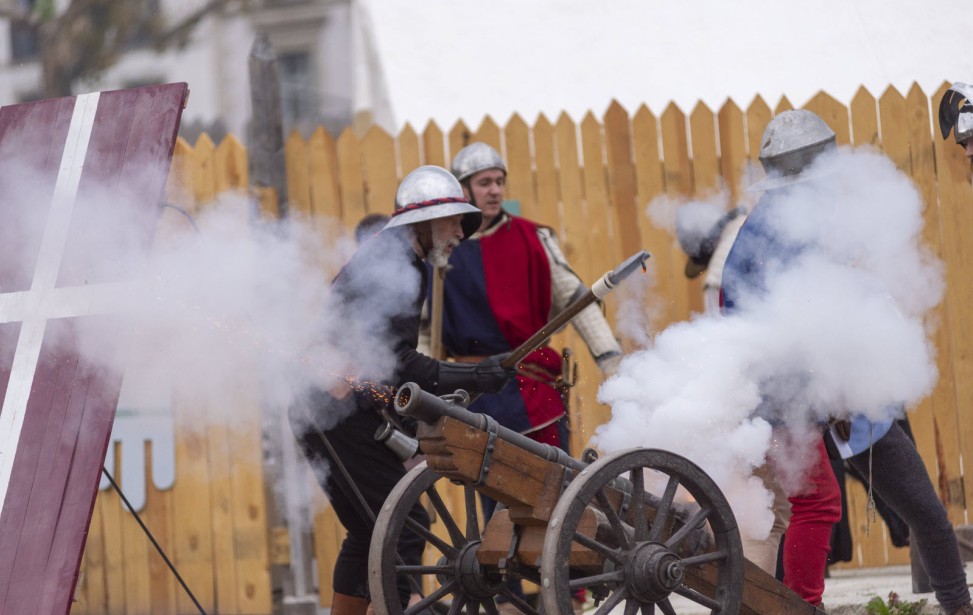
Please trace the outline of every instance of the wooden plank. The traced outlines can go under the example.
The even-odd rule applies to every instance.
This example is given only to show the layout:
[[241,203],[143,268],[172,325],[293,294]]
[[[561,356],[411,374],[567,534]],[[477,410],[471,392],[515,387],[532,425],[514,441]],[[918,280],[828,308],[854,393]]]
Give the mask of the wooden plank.
[[557,159],[559,163],[559,180],[560,192],[563,204],[562,215],[563,234],[561,244],[562,249],[568,261],[572,263],[584,257],[587,250],[585,239],[587,230],[584,212],[584,203],[578,147],[575,125],[567,114],[561,113],[555,128],[557,148]]
[[824,92],[818,92],[803,108],[817,114],[836,134],[836,141],[838,145],[848,145],[851,141],[849,122],[849,113],[846,107]]
[[[172,556],[174,543],[172,521],[174,514],[171,490],[161,491],[156,488],[151,479],[145,481],[147,486],[146,504],[144,510],[144,521],[168,558]],[[154,548],[150,547],[148,555],[149,559],[150,589],[150,615],[175,615],[177,604],[176,596],[177,590],[177,581],[162,557]],[[152,443],[148,441],[146,455],[147,465],[146,470],[148,478],[152,476]],[[184,592],[180,586],[177,591]]]
[[[969,275],[967,263],[973,262],[973,243],[968,240],[968,229],[973,228],[973,188],[971,184],[971,167],[962,149],[951,136],[945,141],[936,132],[933,141],[938,181],[939,211],[942,252],[949,257],[945,259],[945,298],[946,319],[944,323],[950,343],[950,354],[953,371],[953,394],[962,415],[957,431],[964,460],[973,458],[973,423],[970,419],[968,400],[973,399],[973,315],[969,308],[973,301],[973,282]],[[966,503],[973,502],[973,480],[963,480],[963,486]],[[938,109],[938,105],[948,85],[944,83],[932,98],[933,108]]]
[[193,208],[194,200],[192,184],[193,183],[194,153],[192,146],[184,138],[177,138],[175,143],[173,156],[165,191],[165,201],[189,211]]
[[[739,615],[755,615],[780,614],[797,615],[801,614],[814,615],[824,615],[824,612],[805,601],[788,588],[748,560],[744,560],[744,576],[743,597]],[[717,569],[714,564],[700,567],[687,569],[684,584],[706,595],[714,595]]]
[[741,204],[750,197],[743,198],[746,193],[745,186],[749,184],[748,176],[747,137],[743,111],[736,105],[732,99],[728,99],[720,109],[717,115],[720,155],[719,165],[722,182],[730,196],[729,200],[731,205]]
[[[501,439],[497,439],[490,461],[490,470],[478,491],[507,505],[513,521],[525,525],[546,525],[559,496],[564,479],[564,468]],[[487,432],[444,416],[433,424],[419,422],[418,435],[429,467],[447,478],[469,484],[477,482],[480,478],[488,440]]]
[[693,188],[693,193],[698,197],[703,198],[716,192],[719,188],[719,163],[717,157],[716,121],[712,111],[704,102],[699,102],[694,108],[690,115],[689,122],[692,153],[691,165]]
[[233,469],[230,476],[230,513],[232,533],[232,562],[226,562],[234,566],[236,607],[239,613],[268,613],[272,611],[272,604],[266,503],[264,499],[263,478],[263,451],[261,437],[262,414],[260,404],[261,394],[258,377],[259,369],[256,352],[247,356],[238,356],[237,360],[241,361],[241,373],[235,387],[226,393],[226,403],[234,409],[234,428],[229,433],[228,443],[232,457]]
[[[671,199],[685,198],[693,195],[693,189],[687,137],[685,115],[676,105],[670,104],[663,113],[660,121],[663,153],[663,165],[665,177],[666,195]],[[673,274],[670,299],[672,303],[673,316],[675,320],[682,320],[688,317],[690,312],[690,288],[686,276]],[[659,248],[660,253],[664,248],[670,252],[670,263],[682,263],[686,258],[674,236],[670,236],[667,246]]]
[[[951,341],[951,353],[957,400],[973,400],[973,314],[968,307],[973,304],[973,280],[970,276],[967,264],[973,262],[973,242],[969,242],[969,229],[973,227],[973,187],[971,187],[970,164],[951,134],[945,141],[936,133],[933,143],[936,157],[939,186],[939,212],[941,223],[943,253],[949,255],[945,262],[947,320],[945,324]],[[963,459],[973,459],[973,422],[970,418],[970,404],[960,401],[959,407],[963,417],[958,429]],[[965,479],[963,484],[966,503],[973,502],[973,480]],[[936,109],[948,86],[944,83],[931,99]]]
[[[123,558],[122,577],[125,589],[125,612],[133,615],[151,611],[151,578],[149,566],[149,540],[130,512],[119,503],[121,509],[120,528],[122,536]],[[124,480],[124,475],[119,473],[120,466],[116,464],[116,480]],[[124,482],[119,482],[124,494],[126,488]],[[146,484],[151,484],[151,476],[147,476]],[[144,466],[138,471],[145,471]]]
[[[172,491],[174,505],[173,532],[175,539],[175,548],[172,557],[176,567],[184,578],[192,580],[193,593],[207,612],[215,608],[214,584],[213,538],[210,517],[209,467],[206,456],[206,441],[197,419],[202,413],[195,403],[183,398],[179,391],[175,391],[173,397],[176,481]],[[191,613],[196,607],[188,596],[181,592],[177,596],[177,613]]]
[[[233,504],[232,475],[236,471],[228,426],[218,421],[207,421],[204,429],[206,444],[206,459],[209,475],[209,497],[212,503],[209,521],[211,528],[216,605],[220,612],[239,612],[237,589],[239,583],[234,560],[234,531],[232,510]],[[212,410],[203,410],[207,414]]]
[[[586,237],[586,246],[579,262],[572,262],[589,286],[604,272],[612,269],[621,259],[621,250],[610,234],[609,224],[612,214],[607,185],[607,174],[604,158],[604,147],[601,122],[590,112],[585,115],[581,125],[582,153],[584,160],[582,170],[585,197]],[[614,302],[607,302],[613,306],[609,309],[614,310]]]
[[[581,125],[582,147],[584,161],[583,174],[586,198],[587,232],[587,247],[581,263],[572,261],[573,266],[588,273],[582,274],[584,283],[590,286],[606,272],[612,270],[627,254],[623,255],[619,229],[610,225],[618,220],[608,190],[609,181],[605,160],[605,147],[602,124],[590,111],[585,117]],[[588,426],[592,429],[608,420],[612,414],[609,406],[597,403],[597,394],[601,379],[600,371],[589,352],[580,351],[575,356],[581,372],[591,376],[582,379],[575,385],[575,394],[584,408],[582,425]],[[604,301],[603,308],[609,323],[613,323],[618,308],[619,294],[613,294]],[[574,349],[584,349],[584,344],[580,340],[572,341]]]
[[422,137],[422,144],[424,155],[424,164],[429,164],[449,168],[444,143],[444,133],[435,122],[430,121],[423,132]]
[[753,181],[758,181],[764,177],[763,171],[758,162],[759,154],[761,147],[763,134],[772,116],[771,110],[763,98],[757,95],[748,107],[746,113],[746,118],[748,141],[748,150],[750,158],[756,166],[758,176],[753,178]]
[[[692,171],[693,191],[697,198],[710,200],[722,198],[717,194],[721,188],[717,152],[716,117],[706,104],[699,102],[694,108],[690,116],[689,123],[692,152],[690,167]],[[703,284],[705,276],[700,275],[693,279],[683,278],[687,287],[689,312],[700,313],[704,310],[703,299]]]
[[[939,325],[949,320],[947,304],[943,301],[926,318],[937,351],[935,359],[939,375],[935,388],[929,398],[936,427],[936,448],[939,473],[938,488],[952,522],[957,525],[965,523],[965,499],[962,495],[963,483],[959,435],[960,421],[954,389],[955,378],[951,341],[946,328]],[[942,224],[937,200],[936,175],[933,145],[930,137],[936,128],[930,125],[930,101],[918,85],[913,83],[905,102],[912,177],[925,205],[922,240],[924,245],[941,260],[944,256],[940,233]]]
[[398,176],[399,182],[407,174],[421,165],[421,153],[418,135],[410,124],[406,124],[398,136],[397,141],[397,146],[399,163],[398,167]]
[[126,587],[124,575],[124,549],[121,524],[122,515],[121,502],[116,492],[110,491],[103,493],[104,507],[102,511],[103,532],[105,543],[105,575],[107,590],[106,613],[110,615],[124,615],[126,611]]
[[607,157],[608,186],[613,215],[612,221],[613,241],[620,247],[614,251],[618,262],[642,249],[640,228],[642,215],[637,196],[634,162],[632,156],[632,135],[628,112],[614,99],[604,117],[605,137],[605,145]]
[[665,189],[664,172],[659,144],[657,119],[646,106],[642,104],[633,117],[632,126],[636,180],[638,199],[643,208],[643,218],[640,228],[640,241],[642,246],[653,255],[646,265],[654,282],[653,293],[646,293],[646,312],[651,315],[655,330],[661,330],[677,319],[674,300],[674,275],[680,275],[674,253],[668,248],[672,238],[667,230],[646,213],[656,199],[664,197]]
[[287,186],[289,199],[288,211],[300,218],[310,217],[314,211],[312,202],[311,175],[309,168],[309,164],[311,157],[308,144],[297,131],[292,131],[284,143],[284,154]]
[[[879,106],[882,148],[884,152],[902,172],[911,175],[912,168],[907,115],[904,97],[894,88],[889,87],[879,100]],[[939,474],[937,459],[936,430],[931,402],[928,397],[917,407],[910,410],[910,420],[918,449],[934,484],[938,484]]]
[[[334,221],[342,218],[341,194],[338,170],[336,143],[330,134],[322,127],[318,127],[311,136],[307,143],[309,192],[310,198],[310,211],[316,219],[319,232],[323,231],[324,217]],[[294,160],[294,165],[300,165],[300,160]],[[294,190],[292,183],[290,191]]]
[[339,186],[341,191],[342,213],[342,220],[347,229],[351,229],[367,212],[365,201],[364,183],[359,139],[350,128],[346,128],[339,137],[337,145]]
[[330,607],[332,596],[331,586],[335,565],[346,531],[338,520],[334,510],[327,502],[320,488],[315,482],[314,489],[318,492],[315,497],[314,514],[314,538],[315,556],[317,564],[319,595],[319,604],[323,607]]
[[246,150],[240,141],[232,134],[224,138],[215,151],[214,166],[214,172],[217,194],[228,191],[236,191],[245,192],[250,185]]
[[[565,256],[583,280],[591,280],[593,275],[602,275],[587,260],[589,251],[588,236],[588,216],[585,204],[582,172],[578,155],[578,128],[566,113],[562,113],[558,119],[555,129],[557,140],[557,155],[560,166],[560,183],[562,203],[562,217],[564,228],[564,241],[561,246]],[[599,416],[592,417],[591,411],[595,409],[593,384],[580,377],[579,384],[572,391],[571,413],[573,430],[572,437],[572,447],[587,442],[598,423]],[[588,353],[575,353],[581,374],[596,374],[598,369],[593,367]],[[582,344],[576,332],[572,328],[567,336],[567,345],[572,348],[580,348]]]
[[851,104],[852,142],[853,146],[870,146],[879,147],[877,102],[870,92],[863,85],[856,93]]
[[106,576],[105,571],[105,555],[104,524],[102,510],[104,504],[100,493],[97,498],[87,538],[84,559],[82,569],[82,578],[84,586],[83,597],[81,608],[73,607],[71,611],[72,615],[95,615],[101,613],[108,613]]
[[535,123],[533,131],[535,153],[537,198],[536,211],[533,212],[533,219],[554,229],[563,243],[564,231],[559,210],[560,194],[559,187],[560,183],[558,171],[556,164],[554,127],[544,115],[540,115]]
[[[510,516],[507,509],[497,511],[489,521],[484,531],[481,544],[477,552],[477,561],[482,565],[499,568],[503,558],[507,557],[510,549],[510,543],[516,526],[519,530],[516,553],[520,564],[540,568],[547,526],[517,526]],[[604,558],[576,542],[572,542],[568,561],[571,566],[592,567],[604,565]],[[578,524],[576,531],[593,538],[597,528],[596,516],[588,508]]]
[[787,110],[791,110],[795,108],[793,104],[789,100],[786,96],[782,96],[776,107],[775,106],[774,115],[777,115]]
[[198,139],[194,147],[194,163],[193,176],[194,200],[196,204],[195,210],[199,212],[199,205],[209,203],[215,199],[217,193],[216,189],[214,165],[215,145],[207,134],[203,133]]
[[906,126],[907,116],[904,97],[895,88],[890,86],[883,94],[879,101],[882,150],[904,174],[911,175],[911,163],[910,150],[908,141],[909,133]]
[[506,163],[508,168],[505,197],[519,201],[521,208],[521,215],[537,222],[542,222],[535,217],[535,211],[537,207],[537,198],[535,192],[535,182],[530,150],[530,135],[529,128],[520,115],[514,114],[504,129],[504,138],[506,145]]
[[461,119],[454,124],[448,135],[448,142],[449,148],[447,153],[446,168],[448,168],[453,158],[460,150],[472,141],[472,132]]
[[366,210],[370,213],[391,214],[394,209],[395,195],[398,185],[395,157],[395,145],[391,136],[378,126],[373,126],[366,134],[361,144],[363,175],[365,186],[365,196]]
[[488,114],[482,121],[480,125],[470,138],[469,142],[474,142],[478,141],[487,143],[499,152],[503,151],[501,140],[501,132],[497,123]]

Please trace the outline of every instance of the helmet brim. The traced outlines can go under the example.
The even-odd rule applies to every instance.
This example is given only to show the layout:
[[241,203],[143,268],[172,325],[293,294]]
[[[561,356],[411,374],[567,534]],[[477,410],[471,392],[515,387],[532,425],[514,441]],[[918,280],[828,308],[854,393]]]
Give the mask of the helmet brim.
[[456,215],[462,215],[461,225],[464,233],[463,239],[469,238],[480,226],[482,219],[482,212],[470,203],[456,203],[445,203],[402,212],[401,214],[393,215],[389,221],[382,230],[410,225],[431,220],[450,217]]

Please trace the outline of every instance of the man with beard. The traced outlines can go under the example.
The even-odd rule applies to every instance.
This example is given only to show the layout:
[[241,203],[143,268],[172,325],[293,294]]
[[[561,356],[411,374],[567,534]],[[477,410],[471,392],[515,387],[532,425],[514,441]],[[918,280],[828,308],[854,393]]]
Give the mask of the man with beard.
[[[332,355],[345,357],[347,377],[326,390],[315,390],[289,411],[293,431],[347,533],[336,562],[333,583],[332,615],[364,615],[368,607],[367,559],[374,519],[387,496],[405,474],[402,460],[374,436],[386,423],[380,412],[391,400],[381,392],[410,381],[435,394],[453,393],[456,389],[488,393],[500,390],[517,372],[500,366],[502,356],[493,356],[477,364],[438,361],[417,352],[421,306],[426,295],[427,271],[423,261],[439,267],[446,265],[452,250],[479,227],[481,212],[466,201],[459,183],[443,167],[423,166],[410,173],[402,182],[396,194],[395,212],[382,230],[367,238],[334,280],[326,314],[336,326],[327,345]],[[399,554],[405,563],[420,564],[425,541],[412,532],[403,532],[399,542]],[[430,518],[418,504],[410,514],[417,522],[428,527]],[[404,579],[398,588],[403,606],[409,601],[411,591]]]

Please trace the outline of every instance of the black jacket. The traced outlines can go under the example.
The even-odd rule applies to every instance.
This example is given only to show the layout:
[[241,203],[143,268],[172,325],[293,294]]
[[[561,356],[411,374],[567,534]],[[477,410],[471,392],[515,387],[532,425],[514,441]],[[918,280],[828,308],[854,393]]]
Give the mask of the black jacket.
[[[417,351],[422,304],[426,294],[428,275],[424,264],[400,229],[390,229],[378,233],[364,243],[334,279],[329,309],[340,315],[341,325],[336,343],[359,364],[359,375],[362,379],[373,380],[396,386],[412,381],[425,390],[434,390],[438,378],[439,362]],[[393,365],[387,365],[390,350]]]

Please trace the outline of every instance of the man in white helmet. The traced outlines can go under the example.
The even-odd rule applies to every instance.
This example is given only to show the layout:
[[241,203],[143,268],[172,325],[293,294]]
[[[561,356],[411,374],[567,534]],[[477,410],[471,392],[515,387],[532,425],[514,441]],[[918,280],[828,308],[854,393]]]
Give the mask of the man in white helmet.
[[956,142],[965,149],[966,156],[973,162],[973,101],[973,86],[960,82],[956,82],[948,89],[941,101],[939,109],[939,123],[942,135],[944,139],[948,138],[950,132],[953,131]]
[[[760,158],[768,176],[754,188],[765,191],[738,234],[724,267],[722,286],[724,313],[760,314],[769,285],[801,263],[800,255],[816,249],[814,233],[782,234],[777,222],[787,218],[784,208],[792,206],[791,191],[830,181],[821,159],[836,149],[834,133],[818,116],[804,109],[783,112],[772,119],[763,136]],[[909,527],[912,545],[917,549],[941,608],[948,615],[973,615],[968,587],[953,528],[915,446],[894,418],[905,415],[901,404],[889,408],[887,420],[873,421],[842,408],[827,409],[840,419],[828,424],[837,449],[852,468],[871,479],[872,488]],[[807,456],[808,473],[802,488],[788,492],[789,523],[785,503],[780,500],[782,481],[776,476],[774,459],[770,459],[770,481],[777,480],[774,511],[788,523],[783,544],[784,583],[812,604],[819,605],[824,587],[825,564],[830,545],[831,527],[840,517],[840,493],[821,437],[813,441],[813,452],[794,447],[787,437],[789,407],[811,401],[794,399],[794,389],[783,382],[761,383],[762,402],[756,413],[774,426],[777,461],[788,462],[799,449]],[[768,571],[768,561],[758,561],[753,548],[745,546],[746,556]],[[817,425],[796,426],[812,433]],[[800,199],[808,199],[813,192],[804,189]],[[767,543],[773,550],[777,543],[773,538]],[[799,381],[803,374],[795,373],[793,377]]]
[[[490,355],[511,350],[521,344],[586,290],[563,256],[551,229],[503,211],[507,169],[498,152],[486,143],[476,142],[461,149],[453,159],[452,170],[470,202],[482,212],[482,221],[476,233],[455,251],[445,278],[442,341],[448,355],[459,360],[479,361]],[[497,395],[482,396],[470,409],[489,414],[503,425],[547,444],[567,447],[563,420],[565,408],[555,384],[561,372],[561,355],[547,345],[522,360],[518,382],[510,384]],[[621,354],[621,349],[601,311],[593,305],[580,313],[572,322],[585,341],[601,369],[606,372],[613,370]]]
[[[481,212],[468,203],[457,180],[444,168],[426,165],[411,172],[398,187],[394,213],[382,230],[366,239],[334,280],[325,315],[338,325],[329,342],[330,354],[346,356],[348,378],[326,390],[311,391],[305,402],[290,408],[291,427],[347,533],[335,566],[331,615],[365,615],[368,605],[367,562],[374,518],[387,496],[406,473],[401,459],[374,435],[386,423],[380,412],[391,400],[381,392],[410,381],[435,394],[451,393],[460,388],[479,394],[499,391],[517,372],[500,366],[501,356],[494,356],[475,364],[438,361],[417,352],[422,304],[427,293],[428,275],[425,262],[444,267],[452,251],[479,227]],[[424,541],[413,532],[404,532],[399,543],[399,554],[406,563],[420,564]],[[411,513],[416,522],[429,527],[428,515],[419,505]],[[403,606],[409,599],[412,588],[401,582],[399,590]]]
[[[490,355],[508,351],[520,345],[587,290],[566,260],[551,229],[503,210],[507,169],[499,153],[486,143],[474,142],[457,152],[450,167],[470,202],[482,211],[482,221],[476,233],[455,250],[444,279],[442,329],[442,343],[448,355],[458,361],[479,361]],[[562,354],[547,345],[527,355],[520,365],[518,377],[497,394],[481,396],[469,409],[490,415],[502,425],[547,444],[568,449],[567,411],[557,382],[562,373]],[[571,321],[604,374],[613,373],[622,351],[598,305],[589,306]],[[496,503],[484,497],[485,516],[490,516]]]

